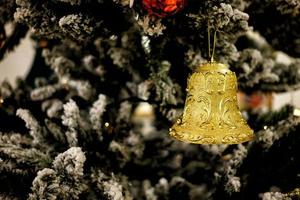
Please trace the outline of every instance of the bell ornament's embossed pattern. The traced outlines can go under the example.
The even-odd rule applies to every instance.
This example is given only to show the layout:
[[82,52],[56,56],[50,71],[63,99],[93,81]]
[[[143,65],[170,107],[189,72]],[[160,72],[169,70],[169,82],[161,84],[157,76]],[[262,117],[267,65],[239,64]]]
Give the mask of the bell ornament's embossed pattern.
[[253,130],[251,129],[243,118],[237,104],[237,81],[235,73],[229,70],[227,66],[220,63],[212,62],[201,66],[189,77],[187,89],[187,95],[183,115],[177,121],[170,130],[170,135],[181,141],[199,144],[235,144],[253,140]]

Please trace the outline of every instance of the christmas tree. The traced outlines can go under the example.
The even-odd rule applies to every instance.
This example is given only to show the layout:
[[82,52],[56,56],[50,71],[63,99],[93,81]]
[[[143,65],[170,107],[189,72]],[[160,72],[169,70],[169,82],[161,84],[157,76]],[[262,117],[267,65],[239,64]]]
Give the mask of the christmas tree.
[[[300,124],[299,109],[287,104],[278,111],[260,112],[244,111],[244,116],[256,135],[253,141],[235,145],[197,145],[180,142],[169,136],[169,129],[182,113],[186,96],[187,78],[197,67],[209,61],[208,40],[208,30],[216,32],[215,60],[228,65],[238,78],[239,91],[249,94],[256,91],[271,92],[293,91],[300,88],[300,2],[295,0],[206,0],[68,0],[1,0],[0,5],[0,59],[4,57],[17,46],[28,32],[36,44],[35,60],[27,77],[16,81],[16,88],[1,79],[0,92],[0,199],[61,200],[81,199],[126,200],[136,199],[157,200],[169,199],[174,200],[262,199],[267,200],[300,199],[300,171],[299,138]],[[279,62],[278,51],[287,54],[288,62]],[[14,28],[10,34],[4,27],[10,23]]]

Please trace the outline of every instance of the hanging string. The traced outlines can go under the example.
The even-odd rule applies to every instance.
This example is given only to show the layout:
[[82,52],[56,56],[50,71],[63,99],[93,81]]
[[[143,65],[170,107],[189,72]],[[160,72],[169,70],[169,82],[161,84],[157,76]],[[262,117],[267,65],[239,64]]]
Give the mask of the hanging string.
[[213,42],[213,47],[211,52],[211,27],[208,19],[207,25],[207,29],[208,45],[208,57],[210,58],[210,62],[214,62],[214,57],[216,45],[217,39],[217,30],[214,31]]
[[215,46],[216,47],[217,38],[216,34],[217,36],[217,31],[216,29],[214,33],[213,44],[213,48],[211,58],[211,62],[214,62]]
[[211,46],[210,41],[211,43],[210,38],[210,28],[209,19],[208,22],[207,26],[208,28],[207,27],[208,41],[208,55],[210,59],[211,57]]

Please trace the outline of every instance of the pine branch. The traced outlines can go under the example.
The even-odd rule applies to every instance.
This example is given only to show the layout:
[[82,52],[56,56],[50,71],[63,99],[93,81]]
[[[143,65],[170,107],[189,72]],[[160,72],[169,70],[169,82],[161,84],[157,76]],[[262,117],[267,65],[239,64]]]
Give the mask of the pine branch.
[[73,147],[62,153],[58,155],[53,162],[53,169],[45,168],[39,172],[33,181],[32,192],[29,197],[29,200],[34,200],[45,199],[54,200],[58,198],[63,200],[76,199],[80,199],[79,195],[86,190],[86,186],[83,179],[83,166],[86,158],[80,147]]

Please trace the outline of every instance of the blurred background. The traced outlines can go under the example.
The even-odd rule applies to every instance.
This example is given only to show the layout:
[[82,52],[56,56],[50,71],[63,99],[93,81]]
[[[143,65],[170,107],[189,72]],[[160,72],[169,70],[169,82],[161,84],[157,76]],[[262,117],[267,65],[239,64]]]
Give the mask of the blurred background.
[[16,49],[12,52],[8,53],[5,57],[0,63],[0,82],[1,82],[5,79],[9,80],[9,82],[13,85],[14,85],[16,77],[25,77],[27,74],[32,64],[34,57],[35,53],[34,48],[34,44],[31,40],[28,33],[26,38],[21,41],[20,45],[16,47]]

